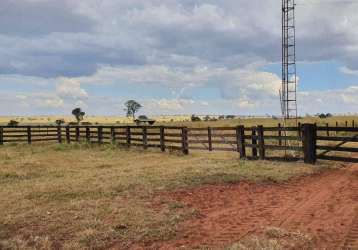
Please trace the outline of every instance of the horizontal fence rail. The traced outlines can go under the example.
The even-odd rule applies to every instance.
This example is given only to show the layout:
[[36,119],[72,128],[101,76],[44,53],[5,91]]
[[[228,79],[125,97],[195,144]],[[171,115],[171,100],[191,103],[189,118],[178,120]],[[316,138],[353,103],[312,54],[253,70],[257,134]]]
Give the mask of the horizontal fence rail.
[[300,124],[296,127],[285,127],[278,123],[278,127],[265,127],[261,126],[249,127],[240,126],[234,127],[219,127],[191,128],[176,126],[103,126],[99,125],[91,126],[76,125],[66,126],[52,126],[48,125],[32,126],[0,126],[0,146],[9,143],[19,143],[52,142],[65,143],[80,142],[104,144],[109,143],[128,147],[157,148],[162,151],[171,150],[179,150],[186,154],[191,150],[218,151],[237,152],[241,158],[247,158],[249,154],[251,158],[267,159],[267,151],[289,151],[302,156],[306,163],[315,163],[317,159],[322,159],[348,161],[357,161],[350,155],[331,155],[332,152],[345,153],[358,153],[358,127],[342,127],[318,126],[314,124]]

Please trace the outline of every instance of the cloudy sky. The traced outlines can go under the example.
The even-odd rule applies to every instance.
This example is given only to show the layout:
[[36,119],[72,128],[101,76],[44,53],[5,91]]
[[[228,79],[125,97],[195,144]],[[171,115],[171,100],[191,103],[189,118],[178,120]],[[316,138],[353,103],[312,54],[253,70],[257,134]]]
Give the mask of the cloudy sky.
[[[80,0],[0,0],[0,115],[36,115],[69,114],[74,107],[81,107],[90,115],[123,115],[123,103],[129,99],[136,99],[145,106],[142,112],[149,115],[166,114],[280,114],[280,108],[278,92],[280,87],[281,57],[281,0]],[[298,104],[300,114],[323,112],[342,113],[357,112],[358,92],[358,1],[328,0],[297,0],[297,47],[299,86]]]

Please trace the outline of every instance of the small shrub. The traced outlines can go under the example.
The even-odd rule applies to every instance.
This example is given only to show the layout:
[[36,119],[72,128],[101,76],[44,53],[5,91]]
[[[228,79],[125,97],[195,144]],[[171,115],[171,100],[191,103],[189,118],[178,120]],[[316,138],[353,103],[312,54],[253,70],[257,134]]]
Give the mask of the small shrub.
[[323,113],[318,114],[320,113],[317,114],[315,115],[322,119],[327,118],[333,117],[334,116],[330,113],[325,114]]
[[81,125],[89,126],[93,124],[90,122],[81,122]]
[[201,118],[195,115],[193,115],[192,114],[191,119],[192,122],[196,122],[201,121]]
[[59,119],[54,122],[59,126],[60,126],[65,123],[64,119]]
[[14,120],[10,120],[8,124],[8,126],[18,126],[19,124],[19,122]]

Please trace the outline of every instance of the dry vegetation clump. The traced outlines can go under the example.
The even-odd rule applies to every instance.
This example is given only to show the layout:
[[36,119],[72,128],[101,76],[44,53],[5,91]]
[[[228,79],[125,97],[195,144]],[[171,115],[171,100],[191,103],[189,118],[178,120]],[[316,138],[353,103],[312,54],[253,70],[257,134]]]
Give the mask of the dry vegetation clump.
[[95,146],[87,144],[59,145],[13,145],[0,147],[0,249],[93,249],[106,248],[115,244],[125,248],[133,244],[164,240],[174,237],[182,222],[198,214],[193,209],[163,198],[160,203],[153,204],[153,197],[157,197],[159,193],[206,184],[236,183],[242,181],[262,182],[269,181],[279,182],[286,181],[295,176],[316,173],[316,168],[300,163],[287,163],[251,161],[239,161],[237,153],[193,153],[187,157],[176,153],[162,153],[151,151],[119,149],[113,146]]
[[264,235],[260,237],[256,236],[250,236],[235,244],[227,248],[227,250],[294,250],[298,249],[303,250],[314,250],[314,245],[313,238],[308,235],[304,234],[300,232],[290,232],[286,230],[279,228],[270,227],[265,230]]

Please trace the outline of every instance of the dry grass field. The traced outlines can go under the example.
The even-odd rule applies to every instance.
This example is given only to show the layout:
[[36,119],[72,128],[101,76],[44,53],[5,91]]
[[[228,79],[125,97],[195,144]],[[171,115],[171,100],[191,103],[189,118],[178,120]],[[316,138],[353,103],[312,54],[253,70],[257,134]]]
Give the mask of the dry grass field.
[[[277,126],[278,123],[282,123],[282,120],[270,118],[244,118],[228,119],[213,121],[207,121],[191,122],[191,118],[190,115],[180,115],[178,116],[157,116],[152,118],[156,120],[156,125],[166,125],[196,127],[205,127],[212,126],[210,127],[237,126],[239,125],[252,126],[262,125],[267,126]],[[74,122],[75,120],[73,116],[50,116],[16,117],[0,116],[0,125],[6,125],[11,120],[15,120],[22,124],[30,125],[35,124],[54,124],[56,120],[63,119],[67,122]],[[315,123],[323,125],[327,123],[334,127],[337,121],[340,126],[344,126],[347,120],[350,127],[353,120],[358,127],[358,116],[335,116],[330,118],[322,119],[315,117],[306,117],[299,119],[299,122],[304,123]],[[93,124],[119,125],[134,124],[131,118],[120,116],[86,116],[84,120],[85,122],[89,122]],[[294,125],[294,122],[290,122],[287,126]],[[210,118],[218,118],[217,116],[213,116]],[[203,116],[199,117],[203,120]]]
[[[11,120],[15,120],[23,124],[54,124],[57,119],[63,119],[67,122],[76,122],[74,116],[0,116],[0,124],[7,124]],[[124,124],[128,124],[133,123],[133,119],[122,116],[86,116],[84,121],[89,122],[93,124],[118,124],[116,125]],[[153,118],[159,122],[164,123],[183,121],[189,121],[191,116],[180,115],[182,116],[176,116],[158,116]]]
[[[206,210],[200,210],[188,203],[172,197],[172,193],[194,190],[212,186],[215,190],[223,185],[233,186],[242,189],[241,183],[253,184],[255,188],[266,182],[279,186],[295,177],[311,175],[338,166],[331,162],[320,163],[315,167],[298,162],[241,161],[237,152],[225,153],[190,151],[190,155],[185,156],[177,152],[160,153],[156,150],[127,149],[108,145],[97,146],[85,144],[35,144],[31,146],[22,144],[9,144],[0,148],[0,249],[146,249],[160,242],[169,242],[185,234],[186,221],[200,221]],[[312,247],[312,239],[299,232],[284,231],[283,238],[272,236],[272,232],[283,232],[281,228],[268,228],[258,237],[248,237],[237,243],[225,245],[224,249],[286,249],[286,244],[307,244]],[[188,122],[189,117],[180,117],[176,120],[170,117],[162,117],[157,124],[194,127],[253,126],[259,125],[276,126],[281,121],[269,118],[245,118],[228,120]],[[353,119],[358,125],[358,118],[353,117],[334,117],[326,119],[312,118],[303,118],[300,122],[336,125],[337,120],[342,127],[348,120],[350,125]],[[85,121],[103,124],[127,124],[131,121],[119,117],[87,117]],[[49,124],[62,117],[17,117],[21,124]],[[12,117],[1,117],[0,121],[4,125]],[[200,249],[211,249],[198,242]],[[221,210],[224,205],[220,203],[216,209]],[[250,199],[239,202],[249,202],[249,211],[251,207]],[[67,117],[65,121],[71,121],[72,117]],[[160,249],[171,249],[164,246]],[[253,197],[261,197],[257,193]]]
[[[234,184],[239,182],[258,183],[282,183],[296,176],[309,175],[333,166],[331,163],[314,167],[300,163],[294,163],[259,161],[239,161],[237,153],[198,153],[194,152],[187,156],[176,153],[161,153],[136,149],[127,150],[109,146],[74,145],[10,145],[0,147],[0,249],[102,249],[112,247],[123,249],[138,245],[147,245],[153,242],[173,239],[180,233],[184,222],[200,216],[197,210],[182,203],[173,201],[163,194],[208,185]],[[239,243],[228,247],[228,249],[242,249]]]

